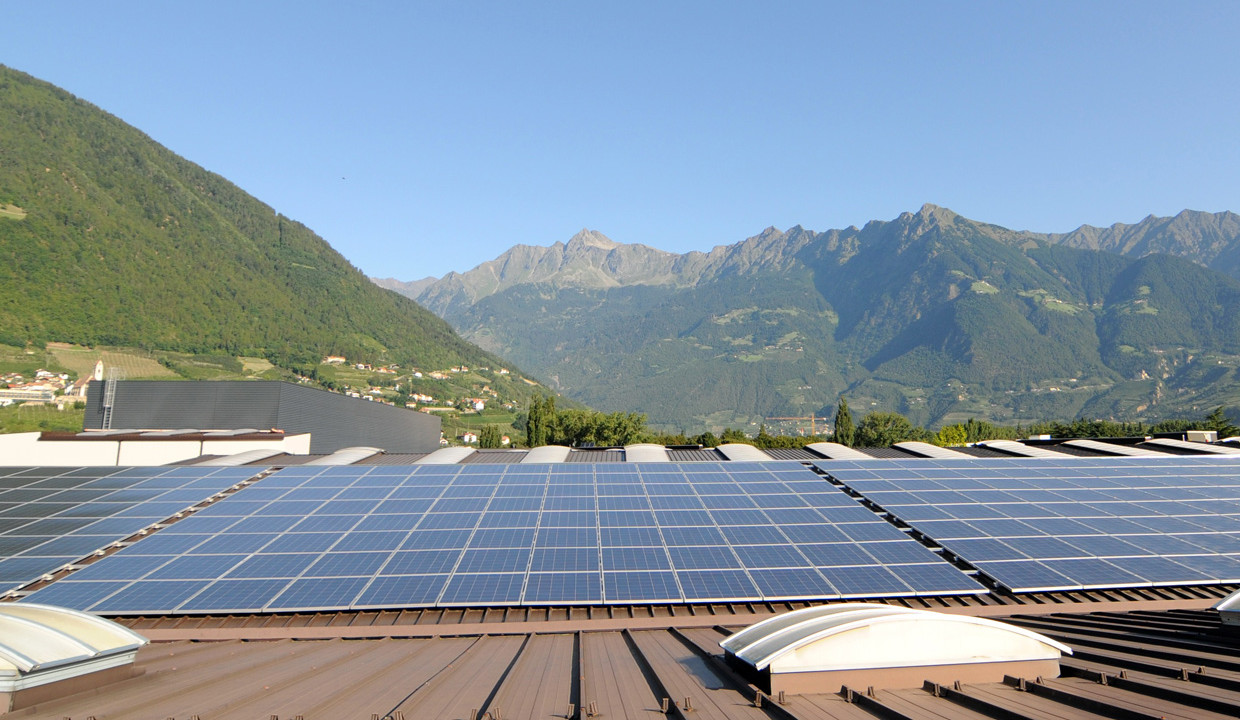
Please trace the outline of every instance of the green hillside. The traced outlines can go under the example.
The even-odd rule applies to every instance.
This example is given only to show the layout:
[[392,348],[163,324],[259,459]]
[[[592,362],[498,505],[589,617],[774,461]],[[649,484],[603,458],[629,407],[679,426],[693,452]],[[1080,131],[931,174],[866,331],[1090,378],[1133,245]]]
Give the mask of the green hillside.
[[434,369],[460,364],[501,366],[506,363],[462,340],[446,323],[402,296],[380,289],[304,225],[284,217],[219,176],[173,154],[124,122],[46,83],[0,65],[0,341],[14,346],[51,341],[197,353],[258,356],[286,366],[337,354],[359,361],[396,363]]

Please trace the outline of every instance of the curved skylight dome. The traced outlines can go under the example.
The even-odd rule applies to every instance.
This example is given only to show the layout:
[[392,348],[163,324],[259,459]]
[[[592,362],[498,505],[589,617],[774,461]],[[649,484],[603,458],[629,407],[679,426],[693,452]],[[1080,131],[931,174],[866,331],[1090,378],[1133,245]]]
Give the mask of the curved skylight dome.
[[130,663],[137,650],[148,642],[144,637],[114,622],[85,613],[55,606],[27,603],[0,603],[0,693],[17,691]]
[[1230,625],[1240,625],[1240,589],[1214,604],[1213,608],[1219,612],[1224,623]]
[[781,615],[748,627],[719,643],[725,650],[754,668],[774,673],[805,672],[1058,660],[1061,654],[1073,652],[1067,646],[1042,635],[1014,626],[987,619],[875,604],[853,603],[814,607]]

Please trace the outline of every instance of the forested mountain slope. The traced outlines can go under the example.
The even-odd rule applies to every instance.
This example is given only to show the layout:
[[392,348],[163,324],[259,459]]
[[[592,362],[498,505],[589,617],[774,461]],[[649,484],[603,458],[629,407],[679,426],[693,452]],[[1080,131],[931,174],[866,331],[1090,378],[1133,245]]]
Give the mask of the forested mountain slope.
[[412,364],[428,367],[504,363],[460,338],[446,323],[403,296],[378,288],[306,226],[284,217],[223,178],[173,154],[131,126],[72,95],[22,73],[0,66],[0,342],[19,345],[46,340],[184,351],[260,355],[284,362],[314,360],[326,354],[341,354],[358,361]]
[[[453,274],[421,288],[417,298],[473,341],[543,375],[572,397],[604,409],[626,409],[649,413],[653,422],[685,430],[760,422],[763,417],[827,414],[841,393],[857,408],[901,411],[920,423],[954,422],[971,416],[1009,423],[1079,415],[1154,419],[1240,401],[1240,314],[1240,281],[1165,253],[1132,256],[1075,247],[1063,237],[1015,231],[970,220],[929,204],[890,221],[818,233],[797,226],[785,232],[771,229],[737,244],[681,255],[612,241],[591,230],[546,248],[521,246],[467,273]],[[1229,228],[1225,215],[1204,217],[1208,223]],[[1151,229],[1145,247],[1160,248]]]

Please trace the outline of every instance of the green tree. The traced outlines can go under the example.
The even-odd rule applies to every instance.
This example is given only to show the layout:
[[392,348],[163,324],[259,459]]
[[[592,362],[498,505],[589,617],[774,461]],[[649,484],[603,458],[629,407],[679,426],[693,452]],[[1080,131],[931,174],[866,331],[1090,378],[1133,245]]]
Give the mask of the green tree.
[[718,438],[711,432],[708,431],[693,438],[693,442],[704,447],[716,447],[720,442]]
[[538,447],[546,444],[546,427],[543,420],[543,398],[539,394],[531,397],[526,420],[526,442],[529,447]]
[[1205,429],[1217,431],[1219,440],[1240,435],[1240,428],[1233,424],[1226,415],[1222,406],[1219,406],[1204,418]]
[[968,444],[968,436],[965,426],[960,424],[943,426],[934,436],[932,440],[933,444],[943,447],[956,447]]
[[847,446],[853,446],[856,438],[854,423],[846,399],[841,396],[837,409],[834,421],[834,441]]
[[748,444],[752,444],[751,440],[742,430],[730,428],[725,428],[720,437],[720,444],[739,443]]
[[874,412],[865,416],[857,427],[856,444],[863,447],[886,447],[898,442],[926,439],[927,434],[925,430],[912,424],[908,419],[898,413],[886,412]]
[[500,426],[489,424],[482,427],[479,432],[479,447],[485,449],[496,449],[502,447]]

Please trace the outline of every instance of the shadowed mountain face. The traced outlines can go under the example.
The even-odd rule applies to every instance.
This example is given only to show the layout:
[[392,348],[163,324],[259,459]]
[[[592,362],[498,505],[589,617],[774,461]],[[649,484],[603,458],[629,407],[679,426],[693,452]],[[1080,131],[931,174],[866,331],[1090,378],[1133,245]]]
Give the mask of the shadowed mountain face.
[[317,362],[324,354],[342,354],[359,361],[392,362],[436,368],[460,364],[507,365],[460,338],[447,324],[405,297],[380,289],[307,227],[284,217],[223,178],[180,158],[124,122],[46,83],[0,65],[0,342],[15,344],[49,340],[185,351],[259,355],[290,362]]
[[571,396],[602,409],[646,411],[654,423],[689,430],[760,422],[763,417],[828,414],[842,393],[855,408],[899,410],[919,422],[937,424],[975,417],[1012,422],[1083,415],[1132,419],[1174,416],[1240,400],[1236,369],[1240,362],[1240,282],[1188,260],[1161,253],[1172,250],[1201,262],[1225,262],[1240,244],[1236,215],[1191,213],[1130,227],[1084,228],[1062,237],[1014,231],[973,221],[929,204],[888,222],[819,233],[796,227],[784,232],[772,229],[734,245],[680,255],[612,241],[590,230],[549,247],[519,246],[467,273],[453,274],[419,288],[416,298],[475,342],[537,372]]

